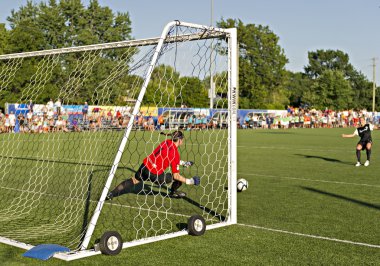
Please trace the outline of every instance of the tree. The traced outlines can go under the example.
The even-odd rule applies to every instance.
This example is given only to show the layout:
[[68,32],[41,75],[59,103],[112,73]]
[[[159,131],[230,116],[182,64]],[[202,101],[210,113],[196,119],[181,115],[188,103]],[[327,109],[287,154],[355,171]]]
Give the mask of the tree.
[[47,47],[44,49],[52,49],[66,47],[68,46],[67,40],[67,31],[66,33],[67,28],[65,19],[62,13],[61,7],[57,3],[55,0],[50,0],[48,5],[42,2],[39,6],[40,14],[39,13],[38,23],[41,28],[47,43]]
[[[51,0],[37,4],[32,1],[28,0],[25,6],[21,6],[17,11],[13,10],[7,19],[11,28],[8,34],[0,28],[0,50],[4,49],[2,40],[5,35],[9,35],[7,47],[7,52],[23,52],[67,47],[125,40],[131,39],[131,22],[128,13],[120,13],[114,14],[110,8],[100,6],[98,0],[91,0],[87,8],[78,0]],[[93,72],[84,82],[79,92],[71,96],[78,104],[90,100],[94,90],[108,72],[112,70],[126,50],[109,50],[104,52],[98,64],[91,68]],[[45,85],[44,92],[37,97],[36,102],[42,102],[51,97],[57,97],[61,88],[63,88],[70,74],[75,68],[79,56],[75,54],[70,54],[62,57],[59,65],[54,68],[50,79]],[[13,82],[4,93],[5,97],[1,99],[1,105],[5,102],[14,102],[20,98],[20,90],[30,84],[30,72],[36,69],[38,63],[41,59],[37,58],[30,60],[26,60],[16,75]],[[115,103],[120,97],[111,94],[109,100]],[[121,81],[113,85],[126,83]],[[128,56],[133,56],[133,51]],[[129,58],[123,58],[126,62]],[[83,60],[83,64],[88,63]]]
[[309,77],[313,79],[317,78],[322,75],[325,70],[338,70],[342,72],[346,76],[350,76],[354,72],[354,68],[349,62],[349,55],[339,50],[318,50],[314,51],[308,52],[309,65],[305,67],[305,72]]
[[169,66],[163,65],[159,65],[153,70],[150,81],[143,99],[143,105],[156,105],[168,107],[180,106],[182,100],[176,98],[178,90],[181,86],[179,77],[179,73],[175,71],[175,69]]
[[184,103],[189,107],[207,108],[209,107],[209,103],[208,92],[205,86],[205,83],[200,80],[199,78],[195,77],[181,77],[180,80],[181,84],[183,84],[181,88],[180,95],[181,98],[183,102]]
[[337,110],[344,110],[352,108],[353,96],[353,91],[349,81],[345,79],[343,72],[338,70],[331,70],[329,69],[322,72],[311,86],[310,90],[305,93],[304,97],[305,101],[309,103],[313,106],[319,109],[323,109],[327,108]]
[[11,27],[10,36],[10,52],[16,53],[29,51],[40,50],[47,48],[47,43],[44,37],[44,34],[39,24],[39,10],[38,6],[31,1],[27,1],[27,3],[25,6],[21,6],[19,12],[11,11],[11,16],[6,19],[9,21]]
[[288,102],[288,98],[287,91],[284,86],[287,76],[285,66],[288,61],[282,48],[278,45],[279,37],[276,35],[266,26],[251,24],[244,25],[242,21],[230,19],[222,20],[218,24],[219,27],[226,28],[236,27],[238,32],[239,51],[240,55],[239,64],[239,92],[240,100],[239,104],[240,108],[278,108],[282,109]]
[[[331,79],[332,82],[337,82],[337,80],[341,78],[347,81],[350,86],[352,91],[348,94],[355,98],[356,101],[350,100],[350,105],[345,108],[363,109],[364,108],[369,109],[372,102],[372,85],[363,74],[355,69],[349,61],[349,55],[339,50],[316,50],[308,53],[309,65],[305,67],[305,74],[313,81],[318,81],[313,87],[319,87],[320,76],[331,76],[331,73],[325,74],[326,71],[333,71],[336,77],[343,75],[337,79]],[[308,93],[309,100],[314,97],[310,96],[316,91],[310,91]],[[337,84],[331,84],[332,89]],[[337,106],[341,106],[341,104],[336,104]]]
[[291,106],[298,107],[302,106],[306,104],[304,97],[304,93],[311,87],[313,81],[304,73],[300,72],[294,73],[289,71],[288,73],[289,79],[286,85],[289,95],[289,103]]
[[359,109],[363,109],[372,110],[372,82],[369,82],[367,78],[360,72],[354,72],[350,77],[349,81],[350,80],[353,88],[354,94],[354,99],[355,99],[353,103],[352,108]]
[[0,23],[0,54],[2,54],[6,53],[8,46],[9,34],[6,28],[4,23]]

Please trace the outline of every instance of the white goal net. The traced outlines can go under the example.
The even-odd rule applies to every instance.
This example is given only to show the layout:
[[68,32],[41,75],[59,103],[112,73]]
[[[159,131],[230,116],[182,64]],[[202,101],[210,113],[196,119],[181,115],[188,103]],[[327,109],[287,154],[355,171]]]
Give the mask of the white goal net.
[[[68,247],[74,255],[94,248],[96,241],[106,231],[120,232],[125,247],[184,234],[189,217],[197,213],[205,219],[208,229],[236,222],[236,88],[237,62],[236,31],[232,29],[220,29],[175,21],[167,24],[160,38],[129,41],[5,55],[0,55],[0,98],[7,99],[4,112],[0,116],[0,242],[27,248],[45,243],[53,243]],[[180,174],[190,180],[194,176],[200,176],[200,186],[182,184],[179,190],[186,194],[182,199],[171,196],[171,184],[143,181],[110,200],[106,200],[107,194],[120,183],[134,176],[142,163],[162,141],[170,138],[159,133],[171,133],[178,130],[184,134],[183,144],[178,149],[181,160],[195,162],[191,167],[180,166]]]

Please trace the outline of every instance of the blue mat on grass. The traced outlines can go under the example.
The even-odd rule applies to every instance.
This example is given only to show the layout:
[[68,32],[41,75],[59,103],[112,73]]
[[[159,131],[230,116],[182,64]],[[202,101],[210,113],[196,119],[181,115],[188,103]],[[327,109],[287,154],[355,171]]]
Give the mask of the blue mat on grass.
[[71,250],[69,248],[54,244],[42,244],[37,246],[36,246],[29,250],[22,255],[25,257],[34,258],[42,260],[46,260],[53,256],[54,256],[55,253],[60,252],[67,252]]

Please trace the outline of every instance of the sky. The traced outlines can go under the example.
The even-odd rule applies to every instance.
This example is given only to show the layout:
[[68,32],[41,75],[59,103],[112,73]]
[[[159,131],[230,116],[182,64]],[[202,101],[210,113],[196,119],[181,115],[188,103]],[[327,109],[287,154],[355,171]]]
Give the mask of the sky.
[[[229,0],[98,0],[102,6],[108,6],[115,12],[128,12],[132,22],[132,34],[134,38],[147,38],[160,36],[163,27],[172,20],[178,20],[195,23],[209,25],[223,18],[241,19],[244,24],[259,24],[267,26],[280,38],[279,44],[284,50],[289,62],[286,66],[287,69],[296,72],[301,72],[308,63],[307,52],[319,49],[326,49],[341,50],[349,55],[350,61],[356,69],[366,75],[369,80],[373,80],[373,58],[376,58],[376,83],[380,85],[380,0]],[[12,9],[17,10],[21,5],[25,5],[28,0],[0,0],[0,23],[6,23],[6,19],[11,13]],[[88,5],[90,0],[82,0],[83,4]],[[41,0],[32,0],[37,3]]]

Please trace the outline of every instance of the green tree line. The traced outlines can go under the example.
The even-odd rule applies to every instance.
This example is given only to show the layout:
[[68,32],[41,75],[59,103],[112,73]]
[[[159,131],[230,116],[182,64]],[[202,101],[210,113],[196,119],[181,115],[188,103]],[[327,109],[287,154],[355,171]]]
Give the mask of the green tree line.
[[[339,50],[317,50],[308,52],[308,65],[304,67],[304,71],[295,73],[285,69],[288,59],[284,50],[279,44],[279,37],[266,25],[244,24],[240,19],[220,19],[218,26],[224,28],[236,27],[238,31],[239,53],[239,108],[253,108],[284,109],[287,105],[298,106],[308,106],[320,109],[328,108],[335,109],[372,109],[372,83],[350,63],[348,54]],[[128,13],[113,12],[109,7],[100,5],[97,0],[92,0],[87,7],[79,0],[51,0],[44,2],[29,1],[17,10],[13,10],[7,19],[10,29],[4,23],[0,24],[0,54],[14,53],[120,41],[132,39],[132,22]],[[177,106],[183,103],[195,107],[208,107],[209,76],[202,80],[195,77],[183,77],[172,68],[157,67],[152,76],[152,80],[147,89],[143,104],[157,104],[163,98],[168,105]],[[104,77],[104,73],[115,65],[115,58],[120,54],[108,54],[93,69],[94,74],[70,102],[82,103],[90,100],[93,94],[92,90]],[[28,85],[27,75],[16,74],[15,81],[0,94],[0,106],[3,107],[5,102],[14,102],[20,99],[21,89]],[[43,94],[36,101],[44,101],[58,96],[59,89],[68,75],[61,69],[55,68],[52,72],[51,82],[47,84]],[[132,80],[136,81],[139,77],[126,76],[113,85],[110,103],[119,105],[124,103],[126,97],[125,92]],[[157,89],[160,81],[161,72],[170,73],[171,80],[165,86],[170,89],[158,95]],[[24,73],[34,71],[38,64],[38,59],[22,66]],[[180,99],[174,92],[180,83]],[[68,56],[66,70],[70,71],[70,58]],[[380,96],[378,89],[376,97]],[[379,109],[378,103],[375,109]]]
[[[337,110],[354,108],[372,110],[372,93],[373,83],[368,80],[364,74],[354,68],[350,62],[348,54],[338,50],[317,50],[308,52],[308,65],[304,67],[304,72],[294,73],[285,69],[288,60],[283,49],[278,45],[279,37],[266,26],[250,24],[244,24],[241,20],[228,19],[219,21],[218,26],[225,28],[232,27],[237,27],[240,53],[239,72],[240,108],[283,108],[288,105],[297,106],[308,106],[320,109],[328,108]],[[380,97],[380,92],[376,89],[376,98]],[[380,104],[376,103],[376,109],[379,110]]]

